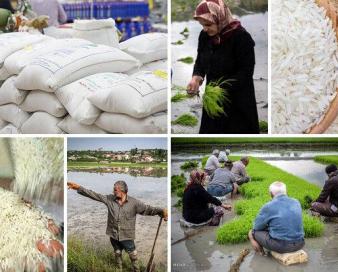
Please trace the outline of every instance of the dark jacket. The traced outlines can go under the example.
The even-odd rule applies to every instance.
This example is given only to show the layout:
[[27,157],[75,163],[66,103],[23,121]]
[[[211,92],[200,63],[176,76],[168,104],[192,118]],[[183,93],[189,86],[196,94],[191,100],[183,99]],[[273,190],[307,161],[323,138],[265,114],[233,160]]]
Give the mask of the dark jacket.
[[157,208],[149,206],[138,200],[132,197],[128,196],[127,198],[127,202],[120,206],[117,201],[116,197],[113,195],[102,195],[90,190],[81,187],[76,191],[82,195],[103,203],[107,206],[108,210],[108,216],[106,234],[110,236],[114,239],[119,241],[128,240],[135,240],[135,230],[136,216],[137,214],[146,215],[157,215],[162,216],[163,212],[162,208]]
[[324,186],[319,196],[316,201],[317,202],[319,202],[324,203],[327,199],[329,196],[329,202],[337,207],[338,207],[338,170],[330,174],[329,179],[326,181]]
[[209,203],[219,206],[223,203],[216,198],[212,196],[206,191],[202,185],[196,184],[191,184],[185,191],[183,197],[183,217],[186,221],[197,224],[205,222],[209,220],[213,215],[213,209],[208,206]]
[[198,43],[198,54],[194,68],[193,75],[198,75],[204,78],[206,75],[207,84],[211,82],[222,80],[231,80],[231,86],[227,85],[222,85],[228,92],[231,103],[224,107],[227,116],[224,115],[218,118],[213,119],[207,115],[204,109],[203,110],[200,132],[202,134],[212,133],[217,134],[225,133],[248,134],[259,133],[258,117],[255,94],[253,79],[254,68],[255,64],[254,42],[250,35],[245,29],[241,27],[235,30],[224,42],[219,45],[213,45],[210,38],[205,31],[201,31]]
[[0,8],[9,10],[9,12],[10,10],[13,14],[15,11],[11,4],[10,0],[1,0],[0,3]]

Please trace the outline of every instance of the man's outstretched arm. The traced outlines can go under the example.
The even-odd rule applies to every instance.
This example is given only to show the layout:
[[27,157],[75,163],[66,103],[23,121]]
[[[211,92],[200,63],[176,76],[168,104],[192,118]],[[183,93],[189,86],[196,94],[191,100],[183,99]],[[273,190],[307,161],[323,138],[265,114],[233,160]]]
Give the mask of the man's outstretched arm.
[[78,184],[74,182],[69,181],[67,184],[69,189],[77,190],[78,193],[82,195],[97,201],[107,204],[107,196],[95,192],[91,190],[86,189]]

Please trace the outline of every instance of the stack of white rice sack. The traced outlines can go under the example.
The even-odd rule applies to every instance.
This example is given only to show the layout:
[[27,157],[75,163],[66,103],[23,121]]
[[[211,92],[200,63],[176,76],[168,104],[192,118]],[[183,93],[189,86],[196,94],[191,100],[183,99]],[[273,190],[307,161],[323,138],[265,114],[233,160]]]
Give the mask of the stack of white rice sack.
[[0,34],[0,81],[3,81],[0,91],[0,133],[48,134],[71,133],[75,134],[110,133],[165,133],[167,124],[167,72],[166,52],[167,36],[162,33],[153,33],[141,35],[118,45],[121,49],[103,45],[98,45],[84,39],[55,39],[41,35],[33,35],[25,33]]

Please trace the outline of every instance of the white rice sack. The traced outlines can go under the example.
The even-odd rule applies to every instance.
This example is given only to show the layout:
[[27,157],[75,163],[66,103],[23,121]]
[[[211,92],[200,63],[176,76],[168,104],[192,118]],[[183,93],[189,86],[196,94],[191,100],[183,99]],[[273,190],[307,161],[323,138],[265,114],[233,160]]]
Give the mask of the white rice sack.
[[96,44],[100,44],[114,47],[119,48],[119,40],[116,28],[114,19],[110,18],[109,19],[97,20],[75,20],[73,25],[74,33],[74,37],[88,40]]
[[336,35],[330,19],[326,17],[324,9],[317,6],[314,0],[277,0],[272,2],[272,45],[271,50],[272,62],[272,133],[303,133],[310,127],[318,122],[328,108],[330,102],[334,97],[336,92],[338,73],[338,59]]
[[0,80],[5,80],[9,75],[9,74],[3,67],[4,62],[7,57],[11,54],[31,44],[34,44],[42,41],[49,38],[43,35],[34,35],[24,32],[12,32],[14,33],[10,33],[2,34],[0,36]]
[[15,83],[16,78],[15,76],[7,79],[1,87],[0,90],[0,105],[2,105],[6,104],[13,103],[18,105],[22,103],[28,93],[28,91],[18,90],[15,86],[14,82]]
[[139,62],[133,57],[116,48],[109,47],[107,46],[90,44],[92,45],[80,45],[65,49],[59,49],[40,57],[34,59],[30,64],[25,67],[19,75],[16,82],[16,86],[18,89],[29,90],[41,90],[49,92],[54,92],[59,88],[84,77],[98,73],[107,72],[124,72],[138,66]]
[[89,125],[93,124],[100,114],[101,110],[88,101],[87,97],[92,94],[99,92],[103,89],[111,87],[119,81],[128,77],[124,74],[118,73],[101,73],[86,77],[74,82],[59,89],[55,93],[57,97],[67,110],[70,115],[78,122],[85,125]]
[[164,112],[155,114],[141,119],[132,117],[124,114],[112,113],[103,112],[94,124],[103,129],[112,133],[135,134],[161,134],[166,133],[167,129],[167,114]]
[[163,59],[167,59],[167,34],[163,33],[148,33],[139,35],[129,39],[121,43],[120,44],[120,49],[124,51],[133,56],[144,64],[155,61]]
[[0,119],[1,119],[13,124],[13,125],[19,129],[22,125],[28,119],[30,115],[26,112],[19,108],[17,105],[13,104],[8,104],[0,106]]
[[114,85],[99,92],[94,93],[88,97],[89,101],[102,110],[106,112],[117,113],[123,113],[138,118],[143,118],[157,112],[166,111],[167,107],[167,74],[163,71],[157,71],[155,72],[141,72],[131,76],[127,79],[121,81]]
[[9,123],[4,120],[0,119],[0,129],[2,129],[6,126],[9,125],[7,124]]
[[[36,246],[37,240],[57,240],[57,237],[50,232],[47,228],[50,217],[34,206],[30,208],[23,201],[20,196],[12,192],[0,188],[1,209],[0,210],[0,246],[1,250],[0,267],[0,271],[38,271],[39,263],[43,263],[48,272],[52,267],[52,259],[41,253]],[[37,172],[33,174],[37,177]]]
[[22,126],[20,131],[24,134],[60,134],[64,132],[56,125],[61,121],[62,121],[62,118],[58,118],[45,112],[36,112],[32,114],[32,115]]
[[16,75],[20,73],[23,69],[26,66],[35,58],[42,56],[51,52],[58,49],[69,48],[80,45],[86,45],[91,44],[90,42],[85,40],[79,39],[58,39],[60,40],[49,38],[43,42],[31,45],[29,45],[7,57],[4,63],[4,66],[8,73],[12,75]]
[[167,59],[163,60],[160,60],[148,63],[138,68],[135,68],[127,72],[126,74],[131,75],[132,75],[141,71],[152,71],[161,70],[166,71],[168,70],[167,63],[168,65]]
[[10,124],[8,124],[0,130],[0,134],[18,134],[20,133],[18,129],[12,124],[8,123]]
[[67,112],[63,105],[62,105],[58,99],[55,94],[37,90],[35,91],[31,91],[28,95],[24,101],[20,106],[21,109],[27,112],[34,112],[41,111],[46,112],[56,117],[61,117],[65,116]]
[[101,129],[95,125],[85,125],[81,124],[71,117],[71,116],[67,115],[60,123],[58,123],[59,128],[63,130],[65,132],[71,134],[106,134],[107,132]]

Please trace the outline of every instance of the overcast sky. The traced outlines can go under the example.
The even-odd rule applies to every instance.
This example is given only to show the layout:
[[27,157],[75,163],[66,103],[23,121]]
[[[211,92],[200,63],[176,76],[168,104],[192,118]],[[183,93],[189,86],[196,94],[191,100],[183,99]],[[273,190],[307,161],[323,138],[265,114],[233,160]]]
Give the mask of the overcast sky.
[[154,149],[156,148],[167,149],[167,138],[163,138],[155,137],[157,138],[149,137],[142,138],[138,137],[125,137],[121,138],[113,137],[105,138],[107,137],[101,138],[74,138],[68,137],[68,150],[95,150],[101,147],[103,150],[122,151],[126,151],[136,147],[139,149]]

